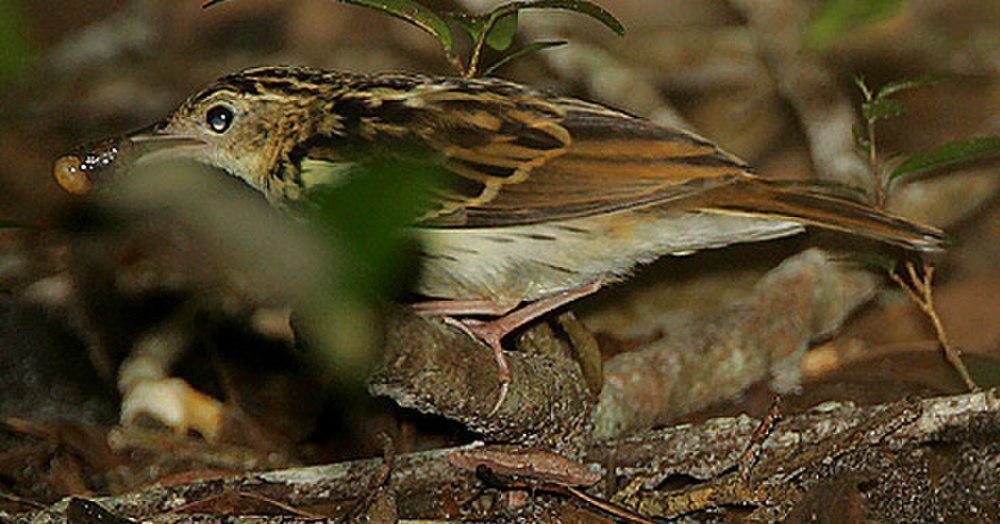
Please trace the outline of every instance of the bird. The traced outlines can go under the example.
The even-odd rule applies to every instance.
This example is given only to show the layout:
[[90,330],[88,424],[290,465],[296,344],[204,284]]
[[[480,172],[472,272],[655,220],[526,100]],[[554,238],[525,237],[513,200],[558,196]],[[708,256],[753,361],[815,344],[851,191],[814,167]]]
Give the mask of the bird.
[[210,165],[245,182],[279,208],[304,197],[312,188],[341,184],[365,158],[418,158],[437,167],[444,178],[408,230],[419,242],[421,270],[413,291],[423,299],[411,305],[419,314],[439,317],[489,346],[496,357],[501,383],[494,413],[504,401],[511,375],[502,342],[506,335],[554,310],[628,277],[640,266],[665,255],[685,255],[700,250],[785,237],[815,227],[866,238],[924,255],[942,252],[946,245],[944,232],[806,183],[785,183],[758,175],[750,165],[693,132],[668,126],[601,104],[551,93],[502,79],[453,77],[396,72],[363,73],[290,66],[251,68],[223,77],[190,97],[165,119],[138,131],[79,148],[55,161],[55,179],[69,193],[89,193],[117,165],[142,159],[180,156]]

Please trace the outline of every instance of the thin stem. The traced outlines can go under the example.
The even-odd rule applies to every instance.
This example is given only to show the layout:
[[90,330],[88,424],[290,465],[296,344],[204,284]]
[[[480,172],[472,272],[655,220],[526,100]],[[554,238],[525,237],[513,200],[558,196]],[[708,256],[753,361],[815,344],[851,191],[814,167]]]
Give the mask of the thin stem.
[[656,522],[648,518],[629,509],[591,495],[583,490],[570,486],[565,486],[566,492],[584,502],[589,504],[630,523],[643,524],[656,524]]
[[878,207],[884,207],[887,199],[886,190],[878,159],[876,140],[876,128],[874,119],[867,119],[868,149],[868,161],[873,173],[877,178],[876,191],[876,196]]
[[748,481],[753,469],[759,460],[762,449],[765,442],[773,432],[777,423],[783,416],[780,408],[781,402],[781,396],[777,395],[773,400],[767,412],[762,418],[760,423],[751,437],[748,445],[738,460],[738,471],[740,476],[744,482]]
[[4,492],[0,492],[0,499],[30,507],[37,510],[45,510],[47,506],[29,499]]
[[470,58],[468,66],[463,76],[468,78],[472,78],[476,76],[481,58],[482,51],[486,40],[487,34],[492,27],[491,23],[484,24],[483,29],[477,38]]
[[[869,166],[873,174],[876,178],[876,202],[879,207],[884,207],[887,199],[886,190],[883,176],[880,168],[877,150],[876,119],[872,118],[865,119],[867,135],[867,153]],[[862,83],[863,92],[867,103],[871,103],[874,98],[873,93]]]
[[[865,118],[867,146],[867,158],[869,165],[871,171],[876,178],[875,197],[877,206],[881,208],[885,207],[888,195],[888,180],[880,164],[878,156],[876,126],[877,118]],[[858,83],[861,88],[867,104],[870,104],[875,98],[875,94],[862,82]]]
[[930,265],[922,265],[923,273],[919,275],[913,263],[907,261],[906,269],[911,282],[907,283],[901,276],[894,272],[890,272],[890,278],[906,291],[913,302],[919,307],[932,323],[937,339],[947,361],[957,371],[966,387],[973,392],[980,390],[979,386],[975,383],[962,359],[960,350],[952,346],[942,321],[936,310],[933,297],[933,285],[934,267]]

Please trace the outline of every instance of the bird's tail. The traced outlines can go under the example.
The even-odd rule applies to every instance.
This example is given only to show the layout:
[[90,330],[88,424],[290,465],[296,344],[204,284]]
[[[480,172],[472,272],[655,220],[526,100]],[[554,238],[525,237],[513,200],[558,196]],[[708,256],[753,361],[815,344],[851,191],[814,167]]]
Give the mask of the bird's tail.
[[705,212],[735,214],[788,220],[818,227],[861,236],[916,251],[927,253],[943,252],[948,241],[941,230],[890,214],[870,206],[820,192],[819,188],[806,185],[784,186],[754,178],[747,179],[707,192],[707,200],[698,208]]

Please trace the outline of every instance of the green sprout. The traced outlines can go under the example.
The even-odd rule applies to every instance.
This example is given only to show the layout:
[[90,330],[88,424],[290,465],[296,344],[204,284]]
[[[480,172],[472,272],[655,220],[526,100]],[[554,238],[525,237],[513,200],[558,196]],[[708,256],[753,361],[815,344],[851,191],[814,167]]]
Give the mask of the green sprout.
[[[910,153],[894,153],[880,158],[877,143],[877,126],[880,121],[905,115],[906,107],[902,102],[892,97],[898,93],[939,82],[945,78],[938,76],[926,76],[921,78],[895,81],[887,84],[876,90],[871,89],[861,78],[854,79],[864,97],[861,109],[863,124],[854,129],[854,137],[859,148],[863,151],[872,170],[878,178],[876,189],[876,203],[881,207],[885,206],[894,184],[919,176],[942,171],[968,163],[1000,157],[1000,136],[995,135],[956,140],[927,150]],[[895,167],[889,168],[890,162]]]
[[866,25],[891,18],[899,13],[906,2],[905,0],[828,0],[819,6],[816,14],[807,26],[804,40],[809,47],[820,50],[828,48],[845,35]]
[[[482,68],[482,56],[486,47],[500,52],[509,51],[515,40],[521,11],[533,9],[562,10],[574,12],[588,16],[598,21],[618,35],[623,36],[626,30],[622,23],[606,10],[593,2],[586,0],[536,0],[516,1],[503,4],[484,14],[454,13],[438,13],[414,0],[336,0],[346,3],[370,8],[404,21],[427,32],[437,40],[449,60],[463,76],[472,77],[491,74],[511,61],[539,51],[565,45],[565,41],[542,41],[530,43],[501,57],[489,67]],[[468,61],[464,61],[455,53],[455,39],[449,22],[462,29],[472,41],[472,49]],[[206,8],[222,3],[227,0],[210,0],[202,6]]]
[[[952,141],[926,150],[907,154],[897,153],[880,157],[877,146],[877,126],[880,121],[906,115],[906,107],[902,102],[892,97],[901,92],[939,82],[941,77],[929,76],[923,78],[891,82],[876,90],[871,89],[861,78],[854,79],[865,98],[861,108],[863,124],[854,129],[855,140],[860,150],[864,152],[873,174],[877,177],[876,202],[879,207],[885,207],[889,195],[895,183],[911,180],[917,176],[941,171],[971,162],[1000,157],[1000,136],[990,136]],[[979,389],[961,358],[961,352],[952,345],[935,305],[933,291],[934,265],[927,263],[915,263],[911,261],[901,264],[894,256],[869,257],[868,263],[884,269],[892,280],[900,287],[929,320],[945,357],[971,392]],[[889,164],[895,164],[890,170]]]

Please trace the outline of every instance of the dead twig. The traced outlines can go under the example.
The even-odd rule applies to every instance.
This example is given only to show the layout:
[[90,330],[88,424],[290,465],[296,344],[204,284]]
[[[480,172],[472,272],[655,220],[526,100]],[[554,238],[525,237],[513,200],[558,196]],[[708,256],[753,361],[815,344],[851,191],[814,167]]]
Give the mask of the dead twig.
[[46,506],[42,504],[29,499],[17,496],[6,492],[0,491],[0,499],[30,507],[32,508],[41,510],[46,508]]
[[897,271],[890,271],[889,276],[909,297],[927,317],[933,326],[939,346],[948,362],[956,371],[969,391],[973,392],[981,390],[971,376],[961,357],[961,351],[952,345],[935,305],[933,295],[933,287],[934,265],[922,264],[919,273],[914,262],[907,262],[905,266],[909,280],[905,280]]
[[[283,502],[260,494],[242,490],[231,490],[214,494],[167,510],[166,514],[197,514],[206,512],[206,507],[210,507],[214,504],[223,504],[228,503],[241,506],[245,505],[247,500],[252,500],[281,511],[290,516],[295,516],[310,519],[323,519],[325,516],[305,511]],[[243,503],[234,503],[233,498],[237,501],[243,499]],[[212,513],[224,513],[213,509]]]
[[374,481],[368,488],[368,494],[363,497],[358,505],[355,506],[348,514],[346,519],[349,523],[361,519],[367,515],[370,509],[376,506],[380,498],[385,497],[386,487],[391,477],[396,452],[396,448],[393,439],[387,434],[383,432],[378,435],[380,441],[382,446],[382,467],[374,477]]
[[565,492],[584,502],[607,513],[626,521],[641,524],[654,524],[656,522],[628,509],[598,497],[593,496],[578,488],[567,486]]
[[780,408],[781,396],[777,395],[752,436],[746,449],[740,459],[738,464],[738,468],[740,475],[744,480],[748,479],[754,467],[759,460],[763,445],[773,432],[776,424],[782,419],[783,415]]
[[[586,492],[577,485],[569,484],[549,478],[533,476],[524,476],[516,473],[506,465],[502,464],[496,469],[486,462],[475,463],[466,456],[459,459],[467,464],[462,467],[475,471],[476,476],[488,486],[504,490],[521,490],[535,492],[543,492],[572,497],[592,507],[628,522],[640,524],[654,524],[654,521],[636,512],[617,504]],[[475,453],[476,449],[465,453]]]

